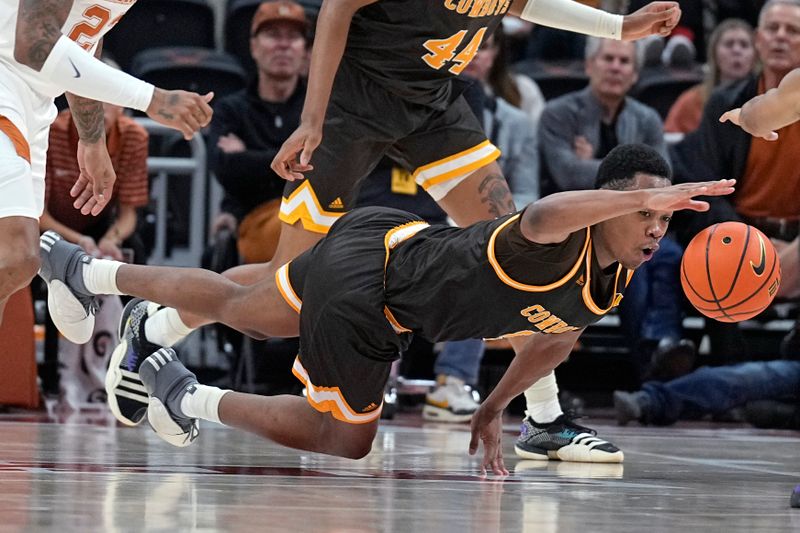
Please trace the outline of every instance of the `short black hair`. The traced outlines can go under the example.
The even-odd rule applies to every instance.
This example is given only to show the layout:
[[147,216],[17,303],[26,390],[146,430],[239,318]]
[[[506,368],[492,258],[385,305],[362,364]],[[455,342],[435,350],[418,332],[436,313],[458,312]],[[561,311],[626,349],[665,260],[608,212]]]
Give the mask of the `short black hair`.
[[624,144],[616,147],[610,151],[601,164],[598,171],[595,184],[595,188],[613,189],[620,190],[628,188],[638,173],[642,173],[661,177],[669,181],[673,180],[669,164],[659,152],[649,146],[641,144]]

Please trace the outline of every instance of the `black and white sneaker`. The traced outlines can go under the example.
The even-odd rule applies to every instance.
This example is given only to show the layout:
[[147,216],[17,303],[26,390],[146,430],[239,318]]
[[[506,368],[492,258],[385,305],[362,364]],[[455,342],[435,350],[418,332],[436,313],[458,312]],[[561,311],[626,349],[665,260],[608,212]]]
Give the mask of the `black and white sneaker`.
[[188,392],[193,391],[198,382],[195,375],[180,362],[175,351],[170,348],[162,348],[142,361],[139,371],[140,377],[150,397],[147,412],[148,421],[158,436],[174,446],[183,447],[190,445],[199,435],[199,419],[186,417],[181,411],[180,407],[183,396]]
[[94,331],[95,314],[100,305],[95,295],[87,290],[83,278],[83,265],[90,263],[94,259],[79,246],[66,241],[55,231],[48,231],[40,236],[40,255],[41,263],[39,274],[48,284],[48,307],[51,318],[58,329],[69,341],[78,344],[84,344],[90,340]]
[[148,341],[145,335],[145,321],[162,307],[157,304],[136,297],[128,302],[123,310],[119,328],[119,343],[112,353],[105,379],[105,385],[109,407],[116,419],[125,425],[134,426],[142,422],[145,416],[149,402],[147,392],[139,376],[139,369],[143,360],[161,347]]
[[579,425],[562,414],[551,423],[539,424],[529,417],[524,418],[520,435],[515,444],[515,451],[518,456],[525,459],[544,460],[552,459],[577,462],[620,463],[624,461],[624,454],[620,449],[611,443],[597,437],[595,430]]

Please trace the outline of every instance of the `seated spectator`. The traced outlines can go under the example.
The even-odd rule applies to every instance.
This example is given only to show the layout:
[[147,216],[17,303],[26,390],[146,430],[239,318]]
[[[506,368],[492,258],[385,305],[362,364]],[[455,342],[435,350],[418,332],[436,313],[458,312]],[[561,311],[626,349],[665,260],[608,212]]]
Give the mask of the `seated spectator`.
[[[69,192],[81,173],[76,156],[79,138],[71,113],[68,109],[61,112],[50,129],[46,168],[45,208],[40,221],[40,231],[54,230],[60,233],[64,238],[81,246],[90,254],[144,264],[149,254],[136,232],[137,224],[137,208],[147,205],[149,200],[147,163],[148,151],[148,133],[142,126],[123,114],[123,109],[115,105],[103,103],[107,147],[117,178],[108,207],[98,216],[84,215],[72,205],[74,201]],[[128,249],[132,251],[132,257],[122,252]],[[106,63],[116,66],[106,59]]]
[[[498,98],[503,100],[504,106],[508,104],[523,111],[530,119],[534,126],[538,125],[540,115],[544,108],[545,101],[541,91],[536,83],[529,77],[523,74],[511,73],[508,68],[508,41],[501,24],[494,34],[484,40],[475,56],[465,69],[464,74],[480,81],[490,99]],[[527,201],[518,205],[527,205]]]
[[[636,392],[614,391],[614,402],[618,424],[623,425],[635,419],[642,424],[669,425],[681,419],[696,419],[706,415],[722,415],[732,409],[753,402],[768,400],[793,402],[795,406],[800,402],[800,360],[774,360],[739,363],[735,365],[711,367],[704,366],[687,375],[665,383],[654,381],[644,383],[642,389]],[[782,426],[800,429],[800,415],[795,407],[785,418],[790,418]],[[762,420],[767,417],[762,414]]]
[[706,71],[703,82],[685,91],[672,106],[665,121],[665,131],[673,133],[686,133],[696,130],[699,126],[705,104],[712,91],[718,86],[741,80],[752,73],[756,64],[753,28],[746,22],[739,19],[730,19],[722,22],[711,35],[709,41]]
[[281,145],[298,126],[305,96],[305,84],[301,76],[306,68],[308,23],[302,7],[293,1],[281,0],[262,3],[254,15],[251,27],[251,53],[257,68],[257,76],[246,89],[219,99],[210,125],[209,144],[209,165],[225,191],[224,211],[233,215],[238,222],[238,250],[246,263],[266,262],[271,258],[277,245],[280,228],[278,212],[285,182],[271,170],[270,164]]

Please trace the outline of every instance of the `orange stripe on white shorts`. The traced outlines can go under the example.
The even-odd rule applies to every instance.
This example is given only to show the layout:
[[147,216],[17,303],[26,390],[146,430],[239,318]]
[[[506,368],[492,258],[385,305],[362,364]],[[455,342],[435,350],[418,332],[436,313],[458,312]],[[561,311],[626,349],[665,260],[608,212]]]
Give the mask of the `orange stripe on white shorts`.
[[8,136],[14,146],[16,153],[30,163],[31,162],[30,147],[28,142],[16,126],[5,116],[0,116],[0,129],[4,134]]

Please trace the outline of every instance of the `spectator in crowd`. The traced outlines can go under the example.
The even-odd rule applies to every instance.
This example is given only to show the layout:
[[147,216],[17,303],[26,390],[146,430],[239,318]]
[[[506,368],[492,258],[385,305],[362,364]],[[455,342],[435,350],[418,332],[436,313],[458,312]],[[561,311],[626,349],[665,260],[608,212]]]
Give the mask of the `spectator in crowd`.
[[274,252],[280,229],[278,211],[285,182],[271,170],[270,163],[284,141],[298,127],[306,90],[302,76],[306,68],[308,52],[307,39],[308,23],[303,8],[297,3],[284,0],[279,2],[268,1],[261,4],[254,15],[251,26],[251,53],[257,68],[257,75],[247,88],[219,100],[216,106],[209,137],[209,165],[225,191],[222,208],[224,213],[215,224],[216,228],[226,226],[232,230],[238,225],[238,250],[246,263],[267,262]]
[[[666,156],[667,148],[664,139],[662,122],[656,111],[628,96],[628,92],[638,79],[638,57],[635,43],[589,38],[586,50],[586,69],[590,85],[585,89],[568,94],[548,102],[542,115],[539,128],[539,147],[542,164],[542,192],[546,194],[569,190],[594,188],[594,177],[605,155],[620,143],[641,143],[651,146]],[[683,249],[669,236],[662,239],[660,248],[653,260],[642,266],[634,277],[620,309],[622,323],[641,376],[670,375],[672,364],[684,367],[693,364],[694,344],[683,338],[682,322],[683,310],[678,270]]]
[[[107,147],[117,179],[108,207],[99,216],[85,215],[73,206],[74,200],[69,193],[81,172],[75,155],[78,149],[79,136],[70,109],[62,111],[51,126],[47,156],[45,188],[45,208],[40,220],[40,231],[55,230],[71,242],[78,244],[91,255],[145,263],[148,255],[141,238],[136,234],[137,222],[137,208],[145,206],[149,202],[147,165],[148,147],[148,133],[143,127],[124,114],[122,108],[112,104],[103,103]],[[133,258],[124,256],[123,249],[133,250]],[[105,64],[118,68],[111,60],[104,59]]]
[[[670,425],[681,419],[696,419],[709,414],[719,416],[737,407],[741,407],[751,402],[760,402],[751,411],[754,423],[760,426],[785,427],[800,429],[800,411],[796,408],[800,400],[800,361],[779,359],[768,361],[755,361],[716,367],[703,366],[691,373],[667,382],[651,381],[644,383],[641,390],[633,392],[614,391],[614,402],[618,423],[622,426],[633,419],[643,424]],[[791,401],[789,412],[781,416],[782,406],[772,403]],[[770,402],[775,412],[770,414],[763,413],[765,399]],[[776,421],[765,422],[768,417]],[[762,411],[756,414],[755,409]]]
[[665,122],[665,131],[673,133],[688,133],[697,129],[700,123],[704,107],[712,91],[719,85],[726,85],[744,78],[752,74],[756,64],[753,29],[747,22],[740,19],[729,19],[720,23],[711,35],[709,41],[706,68],[703,82],[683,92],[671,108]]

